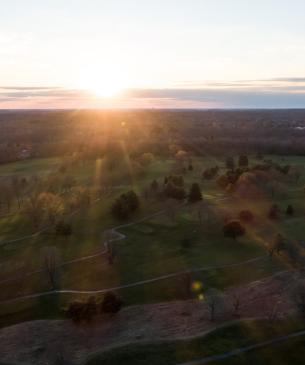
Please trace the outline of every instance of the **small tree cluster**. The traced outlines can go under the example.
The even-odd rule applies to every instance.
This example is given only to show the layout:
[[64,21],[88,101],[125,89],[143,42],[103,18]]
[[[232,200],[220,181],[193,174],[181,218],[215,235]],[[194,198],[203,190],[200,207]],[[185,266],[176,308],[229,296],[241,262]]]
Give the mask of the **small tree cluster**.
[[129,217],[129,215],[138,209],[140,204],[139,199],[137,195],[134,191],[130,191],[128,192],[120,195],[120,197],[116,199],[116,200],[112,206],[111,211],[112,214],[118,219],[125,219]]

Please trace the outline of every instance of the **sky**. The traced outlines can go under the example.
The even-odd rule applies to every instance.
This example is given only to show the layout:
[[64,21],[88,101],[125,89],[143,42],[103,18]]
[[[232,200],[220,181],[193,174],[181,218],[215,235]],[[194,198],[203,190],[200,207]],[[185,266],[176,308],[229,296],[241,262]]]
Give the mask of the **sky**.
[[305,108],[305,0],[299,0],[150,0],[1,0],[0,23],[0,108],[197,108]]

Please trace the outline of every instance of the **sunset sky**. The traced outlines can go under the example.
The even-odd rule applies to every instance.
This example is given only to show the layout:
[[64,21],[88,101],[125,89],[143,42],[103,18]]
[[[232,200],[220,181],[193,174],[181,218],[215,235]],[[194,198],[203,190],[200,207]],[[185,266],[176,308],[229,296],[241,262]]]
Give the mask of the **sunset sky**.
[[305,0],[230,0],[85,0],[2,0],[0,15],[0,108],[97,108],[101,107],[140,108],[236,108],[305,107]]

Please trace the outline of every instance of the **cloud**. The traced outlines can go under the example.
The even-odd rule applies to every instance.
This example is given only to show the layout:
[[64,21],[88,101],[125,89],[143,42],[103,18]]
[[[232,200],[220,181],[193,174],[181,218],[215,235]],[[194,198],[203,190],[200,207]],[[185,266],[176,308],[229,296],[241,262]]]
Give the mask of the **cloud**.
[[63,108],[98,108],[102,107],[121,108],[202,108],[305,108],[305,77],[283,78],[226,82],[209,82],[204,84],[185,82],[172,88],[138,89],[129,89],[115,99],[101,99],[84,90],[44,86],[31,87],[13,86],[0,86],[0,108],[24,108],[28,107]]

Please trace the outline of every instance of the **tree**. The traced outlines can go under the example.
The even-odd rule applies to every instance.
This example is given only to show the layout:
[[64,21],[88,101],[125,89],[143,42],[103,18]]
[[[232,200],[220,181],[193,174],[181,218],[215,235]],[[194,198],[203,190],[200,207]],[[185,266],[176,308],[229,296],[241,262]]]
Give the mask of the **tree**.
[[34,227],[37,229],[43,220],[44,212],[43,206],[38,194],[34,193],[26,200],[24,210],[30,219]]
[[215,320],[217,310],[219,313],[224,307],[224,296],[219,290],[212,288],[205,293],[206,302],[210,315],[210,320],[213,321]]
[[281,251],[285,250],[287,245],[286,244],[284,237],[279,233],[278,233],[273,240],[272,244],[271,242],[269,253],[271,249],[275,250],[277,253],[278,255]]
[[114,314],[120,311],[121,308],[123,303],[121,299],[115,294],[111,292],[107,293],[106,293],[101,304],[100,308],[100,312],[103,313]]
[[150,186],[151,190],[153,193],[157,193],[159,190],[159,185],[157,181],[158,180],[153,180]]
[[132,213],[137,210],[140,204],[140,203],[139,199],[137,195],[134,191],[130,191],[128,192],[120,195],[120,197],[116,199],[111,208],[111,212],[116,218],[121,219],[126,219]]
[[295,215],[294,214],[294,209],[292,205],[288,205],[286,211],[286,215],[291,216]]
[[226,160],[226,165],[227,169],[232,170],[236,169],[235,168],[235,162],[233,157],[227,157]]
[[245,155],[240,155],[239,157],[239,161],[238,163],[240,167],[247,167],[249,162],[248,161],[248,157]]
[[305,288],[304,284],[299,283],[293,290],[293,293],[292,293],[294,301],[298,309],[302,315],[305,315]]
[[181,200],[185,199],[186,194],[184,189],[182,186],[178,186],[171,180],[169,180],[165,186],[163,191],[164,195],[168,198],[176,199],[177,200]]
[[24,185],[23,186],[22,179],[20,179],[16,176],[13,176],[11,180],[11,184],[12,190],[14,194],[18,204],[18,208],[20,209],[21,208],[22,198],[22,193]]
[[226,188],[230,183],[229,179],[227,175],[222,175],[217,178],[217,184],[220,188],[225,189],[226,189]]
[[44,265],[52,291],[56,289],[59,276],[59,269],[60,265],[59,254],[58,250],[54,247],[45,247],[42,251],[42,253]]
[[98,313],[98,308],[95,297],[90,297],[86,302],[76,301],[71,302],[65,312],[68,318],[70,318],[75,322],[79,322],[83,320],[87,321],[91,321],[93,317],[97,315]]
[[71,235],[72,233],[72,228],[70,224],[63,221],[59,221],[56,225],[55,227],[55,231],[57,235],[61,235],[67,237]]
[[234,238],[232,239],[236,240],[236,238],[244,235],[245,233],[245,228],[241,225],[239,221],[231,221],[223,226],[223,233],[225,237]]
[[194,203],[202,200],[202,195],[201,190],[199,184],[195,183],[193,184],[192,185],[188,196],[188,200],[190,203]]
[[138,209],[140,204],[139,199],[137,195],[134,191],[130,191],[126,193],[126,198],[129,208],[132,212]]
[[193,165],[192,164],[191,162],[188,166],[188,170],[191,171],[195,170],[194,169]]
[[57,195],[47,192],[49,193],[41,193],[38,197],[39,200],[43,210],[49,222],[49,223],[53,225],[58,217],[58,216],[63,210],[63,206],[62,199]]
[[249,223],[253,221],[254,217],[253,213],[249,210],[244,210],[239,213],[239,218],[241,221]]
[[178,161],[182,163],[187,159],[188,154],[187,152],[183,150],[179,150],[176,154],[175,156]]
[[241,306],[242,300],[242,296],[240,290],[236,289],[234,289],[230,291],[230,295],[231,301],[233,307],[233,311],[234,315],[238,315]]
[[268,217],[271,219],[277,219],[278,217],[279,212],[279,208],[277,204],[273,204],[270,208],[268,213]]
[[149,153],[143,153],[143,154],[140,159],[142,165],[147,166],[149,166],[155,159],[154,155],[153,154],[148,152]]

